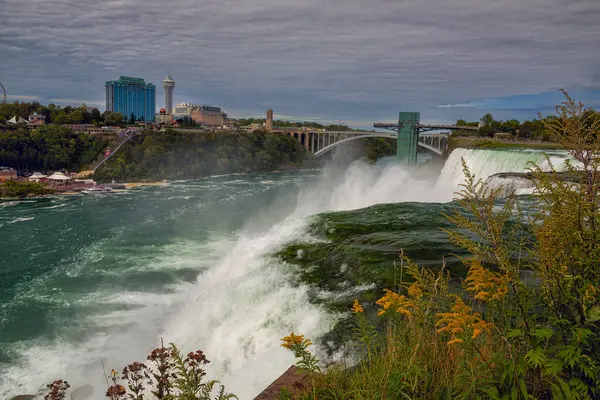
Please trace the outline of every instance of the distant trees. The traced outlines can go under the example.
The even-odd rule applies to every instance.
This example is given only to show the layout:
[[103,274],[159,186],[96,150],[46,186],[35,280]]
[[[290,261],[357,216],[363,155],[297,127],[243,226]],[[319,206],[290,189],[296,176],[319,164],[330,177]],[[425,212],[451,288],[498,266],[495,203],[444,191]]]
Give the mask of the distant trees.
[[[276,120],[273,123],[274,126],[283,127],[291,127],[302,128],[302,127],[318,129],[325,129],[331,131],[348,131],[352,130],[349,126],[341,124],[336,124],[324,125],[314,122],[305,121],[303,122],[297,122]],[[252,125],[253,124],[264,124],[266,120],[265,119],[249,118],[245,118],[237,120],[237,127]]]
[[380,158],[388,156],[392,156],[396,154],[397,145],[395,140],[391,139],[383,138],[367,138],[365,146],[367,159],[371,161],[376,161]]
[[93,162],[107,143],[86,133],[75,133],[70,129],[57,125],[45,125],[31,131],[25,128],[20,128],[13,130],[0,131],[0,165],[15,168],[21,171],[31,171],[36,170],[43,171],[76,168],[81,165]]
[[184,116],[181,121],[179,125],[183,128],[196,128],[198,125],[195,120],[188,116]]
[[120,125],[123,121],[123,117],[120,113],[116,112],[106,111],[102,114],[103,120],[105,125]]
[[[34,113],[46,116],[46,123],[63,124],[94,124],[98,125],[105,124],[118,124],[122,123],[122,116],[118,117],[114,116],[108,121],[104,121],[107,113],[101,114],[97,108],[90,109],[84,104],[78,107],[73,107],[69,106],[61,107],[54,104],[50,104],[46,106],[42,105],[38,102],[19,102],[17,101],[12,103],[0,104],[0,123],[4,123],[14,116],[18,116],[25,119]],[[121,114],[108,112],[111,114]]]
[[[477,126],[481,124],[478,132],[479,136],[491,137],[498,132],[509,133],[516,137],[524,139],[532,139],[545,141],[549,140],[549,135],[545,126],[548,123],[556,119],[555,115],[539,119],[528,120],[523,122],[513,119],[505,121],[499,120],[495,120],[491,113],[486,113],[480,120],[480,122],[468,122],[463,119],[457,120],[456,124],[460,126]],[[582,117],[586,119],[590,123],[594,123],[591,121],[600,121],[600,113],[591,109],[585,111]],[[456,136],[473,135],[469,131],[460,131],[456,132]]]
[[215,132],[193,132],[169,129],[164,132],[146,131],[122,147],[118,154],[114,156],[96,172],[95,179],[99,181],[109,181],[113,179],[121,181],[135,180],[183,179],[196,178],[216,174],[243,172],[270,171],[286,164],[300,165],[306,156],[304,148],[291,136],[257,131],[253,133]]

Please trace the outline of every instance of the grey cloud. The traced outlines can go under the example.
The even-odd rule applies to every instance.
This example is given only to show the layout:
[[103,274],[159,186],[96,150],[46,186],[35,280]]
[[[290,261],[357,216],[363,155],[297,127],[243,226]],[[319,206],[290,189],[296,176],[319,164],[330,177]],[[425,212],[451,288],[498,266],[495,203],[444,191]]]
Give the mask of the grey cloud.
[[158,85],[157,106],[162,106],[160,82],[169,70],[177,82],[174,98],[217,104],[229,110],[246,110],[254,115],[269,107],[287,115],[321,115],[324,119],[362,121],[393,118],[400,109],[420,110],[431,118],[456,118],[457,110],[437,108],[439,104],[464,104],[476,99],[555,90],[560,87],[583,87],[598,83],[600,3],[596,0],[583,1],[559,0],[421,0],[417,1],[363,0],[219,0],[182,0],[62,1],[4,0],[0,13],[0,79],[8,89],[49,98],[85,99],[102,97],[104,81],[122,75],[140,76]]

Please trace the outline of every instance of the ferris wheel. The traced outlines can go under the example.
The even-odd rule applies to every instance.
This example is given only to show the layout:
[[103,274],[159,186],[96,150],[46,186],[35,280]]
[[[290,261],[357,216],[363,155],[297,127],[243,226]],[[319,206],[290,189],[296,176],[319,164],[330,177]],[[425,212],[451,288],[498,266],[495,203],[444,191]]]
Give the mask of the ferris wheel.
[[0,103],[5,104],[6,102],[7,95],[6,94],[6,90],[3,84],[0,81],[0,87],[2,90],[2,96],[3,94],[2,102]]

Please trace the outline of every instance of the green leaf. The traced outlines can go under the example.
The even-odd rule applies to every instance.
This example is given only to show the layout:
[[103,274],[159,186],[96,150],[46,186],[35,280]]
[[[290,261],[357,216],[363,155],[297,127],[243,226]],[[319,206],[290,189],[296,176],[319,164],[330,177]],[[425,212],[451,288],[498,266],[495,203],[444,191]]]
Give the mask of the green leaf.
[[581,349],[572,344],[566,346],[559,352],[558,356],[563,360],[564,360],[569,367],[573,367],[579,360],[581,356]]
[[594,306],[588,310],[587,321],[587,322],[591,323],[600,320],[600,306]]
[[554,378],[557,380],[560,386],[560,388],[564,396],[561,398],[565,398],[569,399],[573,397],[570,389],[568,384],[558,377]]
[[521,393],[526,400],[529,397],[527,388],[526,384],[524,380],[519,380],[519,384],[521,391]]
[[542,349],[538,347],[529,351],[525,356],[525,358],[529,365],[533,366],[533,367],[537,368],[541,367],[544,363],[546,359],[546,355]]
[[556,399],[560,399],[564,397],[562,391],[559,386],[558,387],[555,383],[551,383],[550,385],[552,394],[552,398]]
[[511,393],[511,400],[518,400],[518,393],[517,388],[516,386],[512,386]]
[[545,366],[545,372],[550,375],[557,375],[561,372],[563,368],[563,364],[562,361],[552,358],[554,359],[548,359],[545,363],[544,368]]
[[574,328],[572,332],[573,339],[578,342],[586,342],[588,338],[593,338],[595,335],[593,331],[587,328]]
[[555,333],[553,329],[547,327],[545,328],[539,328],[534,330],[532,334],[534,334],[532,335],[541,339],[547,339],[553,336]]
[[509,338],[513,338],[523,336],[524,332],[520,329],[513,329],[508,331],[507,335]]

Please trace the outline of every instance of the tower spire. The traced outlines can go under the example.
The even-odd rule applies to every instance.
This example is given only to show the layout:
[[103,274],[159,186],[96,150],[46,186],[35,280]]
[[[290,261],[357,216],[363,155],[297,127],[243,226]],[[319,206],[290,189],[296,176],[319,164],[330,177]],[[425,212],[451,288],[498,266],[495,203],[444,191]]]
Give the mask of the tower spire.
[[165,109],[167,114],[172,114],[173,110],[173,93],[175,86],[175,81],[171,76],[169,71],[167,77],[163,81],[163,85],[165,97],[164,96]]

